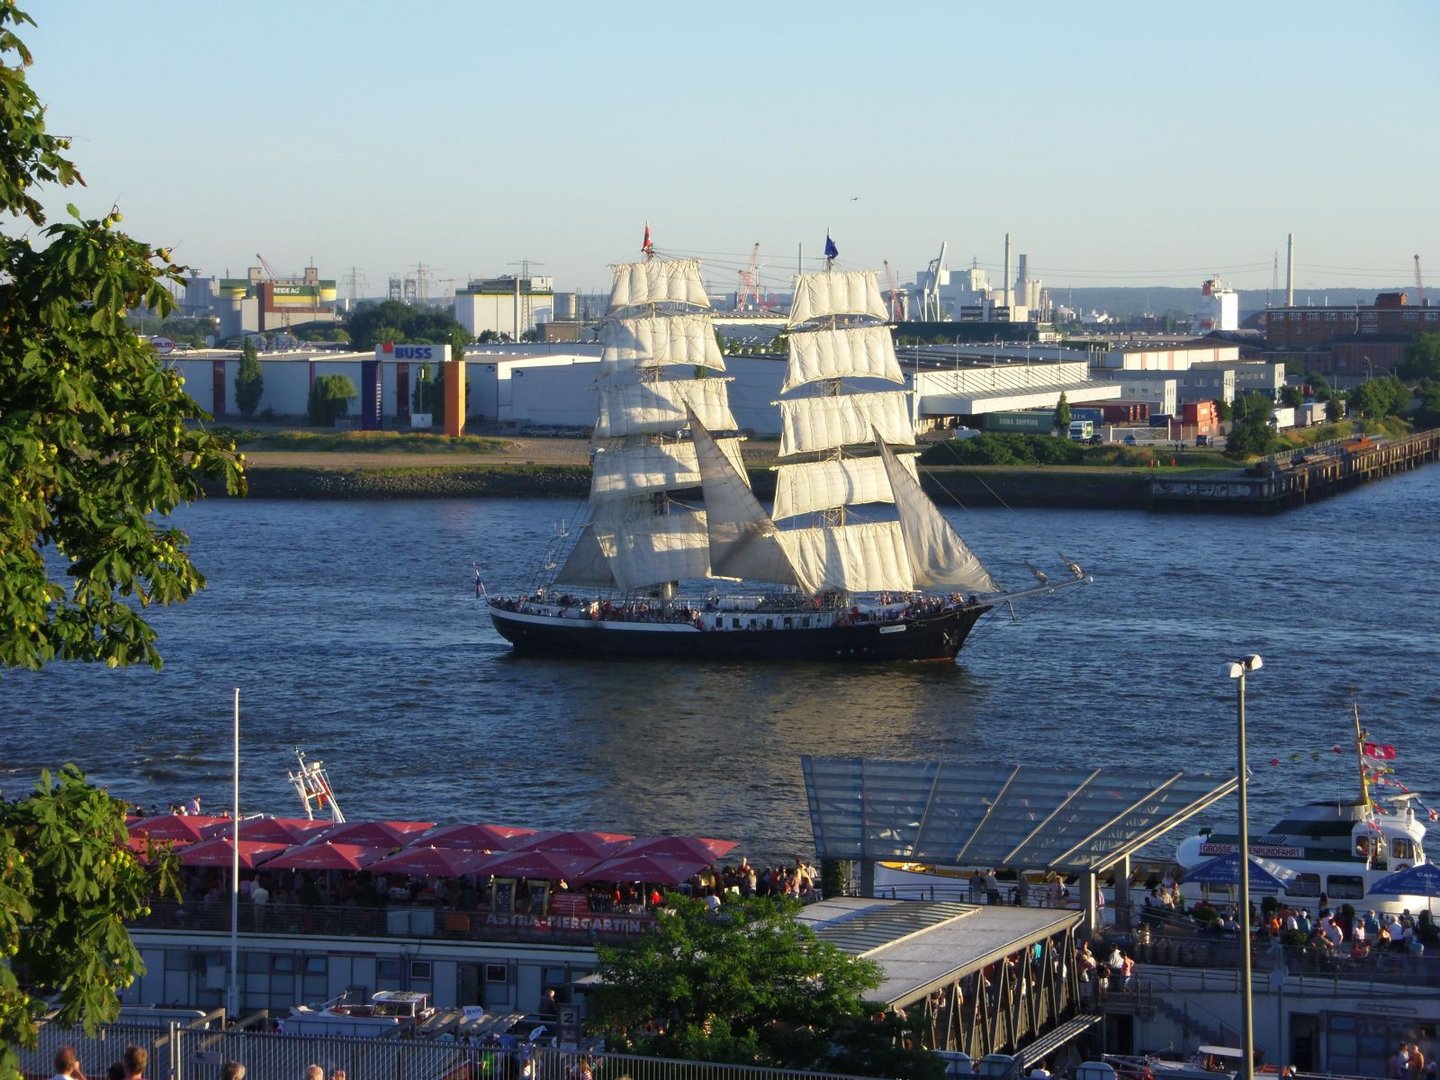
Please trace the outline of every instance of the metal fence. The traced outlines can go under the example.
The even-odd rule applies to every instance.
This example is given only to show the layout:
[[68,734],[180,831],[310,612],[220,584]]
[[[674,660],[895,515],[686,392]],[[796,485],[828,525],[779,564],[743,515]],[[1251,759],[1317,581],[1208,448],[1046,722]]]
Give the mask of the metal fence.
[[130,1044],[145,1047],[150,1053],[149,1080],[219,1080],[223,1063],[233,1060],[246,1065],[246,1080],[305,1080],[308,1065],[320,1065],[329,1079],[342,1070],[346,1080],[584,1080],[587,1071],[594,1080],[860,1080],[840,1075],[608,1054],[584,1055],[578,1051],[525,1044],[515,1048],[476,1048],[454,1039],[363,1038],[262,1033],[231,1029],[192,1027],[174,1023],[166,1027],[115,1025],[92,1040],[79,1031],[48,1024],[41,1028],[39,1049],[21,1052],[24,1075],[37,1078],[50,1077],[53,1058],[60,1046],[74,1046],[86,1075],[99,1078]]

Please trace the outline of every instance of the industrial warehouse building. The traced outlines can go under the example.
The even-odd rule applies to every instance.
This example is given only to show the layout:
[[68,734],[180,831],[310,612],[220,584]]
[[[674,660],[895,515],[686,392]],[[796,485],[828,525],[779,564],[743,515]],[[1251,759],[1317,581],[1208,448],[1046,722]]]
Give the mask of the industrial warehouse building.
[[[1284,382],[1283,364],[1240,362],[1237,349],[1206,346],[1194,349],[1133,350],[1112,367],[1091,366],[1102,355],[1067,349],[1070,359],[1024,363],[998,353],[982,365],[968,356],[951,367],[917,365],[906,373],[907,388],[916,391],[914,420],[917,432],[963,424],[982,426],[985,414],[1054,409],[1062,392],[1071,406],[1143,405],[1148,415],[1178,416],[1186,404],[1213,399],[1231,400],[1241,377],[1246,388],[1277,390]],[[596,344],[554,343],[476,348],[466,351],[466,415],[472,423],[498,424],[502,430],[517,433],[533,430],[590,431],[596,415],[595,382],[601,348]],[[379,361],[381,397],[378,410],[385,427],[410,427],[410,395],[425,363],[394,360],[379,354],[299,350],[262,356],[264,392],[258,411],[277,417],[304,417],[313,378],[327,374],[345,375],[361,388],[362,363]],[[783,358],[772,356],[727,356],[730,403],[740,429],[758,438],[778,438],[780,417],[773,403],[779,398],[785,367]],[[233,416],[239,353],[209,349],[165,360],[185,377],[187,393],[216,418]],[[1152,367],[1134,366],[1138,353]],[[1217,352],[1232,354],[1228,360],[1214,360]]]

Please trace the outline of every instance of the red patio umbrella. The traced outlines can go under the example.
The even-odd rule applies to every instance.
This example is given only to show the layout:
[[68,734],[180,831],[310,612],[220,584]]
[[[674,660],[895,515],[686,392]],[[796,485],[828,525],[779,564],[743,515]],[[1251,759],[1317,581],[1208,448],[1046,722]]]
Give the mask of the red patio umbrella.
[[145,818],[127,827],[132,835],[147,836],[156,841],[170,841],[177,845],[197,842],[205,837],[207,829],[219,824],[229,822],[227,818],[216,816],[166,814]]
[[[333,827],[332,822],[298,818],[260,816],[242,819],[239,825],[240,839],[245,840],[298,844],[315,835],[321,830]],[[228,819],[221,824],[205,829],[206,837],[231,836],[235,824]]]
[[357,844],[338,844],[327,841],[320,841],[297,846],[265,864],[265,869],[349,870],[357,871],[379,860],[383,855],[382,850]]
[[577,880],[584,882],[594,881],[624,883],[635,882],[665,885],[678,885],[690,879],[698,872],[711,864],[713,860],[639,854],[626,852],[597,865],[582,873]]
[[419,834],[433,827],[435,822],[386,821],[382,822],[347,822],[334,825],[307,841],[312,843],[321,839],[331,843],[351,845],[362,845],[374,848],[393,848],[402,846]]
[[148,855],[152,847],[156,849],[176,849],[177,845],[173,842],[168,840],[154,840],[142,835],[131,834],[127,838],[126,847],[137,856],[143,864],[148,864]]
[[716,862],[738,846],[737,842],[713,838],[686,836],[649,836],[636,838],[622,853],[627,856],[641,854],[680,859],[702,859],[708,864]]
[[460,849],[476,851],[508,851],[520,846],[535,834],[535,830],[501,825],[473,824],[458,824],[438,827],[418,838],[415,843],[430,847]]
[[388,872],[401,873],[417,876],[457,878],[476,871],[490,856],[488,852],[472,851],[454,848],[426,847],[410,847],[372,864],[369,868],[375,873]]
[[[232,866],[235,847],[232,837],[220,836],[187,847],[181,851],[179,860],[181,865],[193,867],[217,867],[228,868]],[[292,847],[292,843],[249,840],[241,839],[239,847],[239,864],[242,869],[254,869],[257,865],[270,861]]]
[[629,835],[592,831],[550,830],[534,834],[512,850],[519,851],[539,851],[552,853],[591,856],[593,862],[617,853],[635,838]]
[[513,851],[488,857],[476,868],[481,872],[499,877],[508,877],[538,879],[554,881],[575,879],[588,868],[595,865],[601,860],[593,856],[541,851]]

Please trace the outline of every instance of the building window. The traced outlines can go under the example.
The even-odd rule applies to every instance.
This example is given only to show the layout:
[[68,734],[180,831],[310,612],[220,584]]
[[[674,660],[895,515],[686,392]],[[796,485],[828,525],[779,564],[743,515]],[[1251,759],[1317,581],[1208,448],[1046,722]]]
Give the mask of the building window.
[[508,982],[508,969],[506,965],[502,964],[486,964],[484,971],[485,982],[490,983],[504,984]]

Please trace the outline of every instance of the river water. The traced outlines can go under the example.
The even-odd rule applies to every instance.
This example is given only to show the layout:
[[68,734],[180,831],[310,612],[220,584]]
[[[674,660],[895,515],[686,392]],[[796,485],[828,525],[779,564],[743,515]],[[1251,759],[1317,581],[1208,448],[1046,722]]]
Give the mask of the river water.
[[[200,795],[208,806],[229,805],[232,687],[242,690],[242,810],[296,813],[300,804],[285,780],[296,746],[325,761],[348,816],[706,834],[739,840],[753,861],[814,853],[799,758],[812,754],[1234,772],[1235,685],[1221,669],[1228,658],[1258,651],[1265,667],[1246,682],[1253,828],[1264,828],[1295,801],[1354,790],[1354,758],[1348,739],[1352,698],[1377,739],[1398,746],[1397,777],[1438,797],[1440,469],[1421,469],[1276,517],[1158,515],[1127,511],[1023,510],[946,511],[1000,579],[1017,587],[1030,580],[1023,559],[1063,574],[1057,550],[1084,562],[1096,584],[983,621],[955,663],[875,667],[580,662],[516,657],[492,629],[472,586],[472,560],[492,590],[525,588],[557,523],[578,506],[538,500],[371,502],[205,501],[178,514],[211,588],[186,604],[155,614],[166,664],[161,673],[74,664],[0,675],[0,781],[8,798],[22,793],[41,769],[72,759],[116,793],[150,806]],[[1219,804],[1212,817],[1227,821],[1234,804]]]

